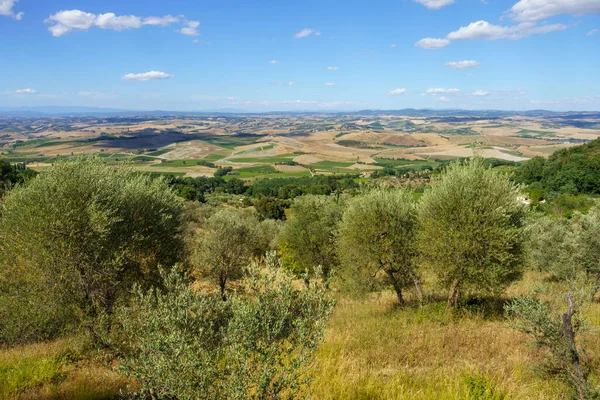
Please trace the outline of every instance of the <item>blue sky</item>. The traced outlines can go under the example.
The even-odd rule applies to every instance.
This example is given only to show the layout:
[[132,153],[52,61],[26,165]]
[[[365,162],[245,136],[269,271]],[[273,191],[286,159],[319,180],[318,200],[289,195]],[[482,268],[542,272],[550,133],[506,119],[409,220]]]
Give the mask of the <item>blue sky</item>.
[[600,110],[600,0],[433,0],[313,1],[161,0],[0,0],[0,106],[74,105],[137,109],[194,110],[237,109],[251,111],[294,110],[343,110],[421,108]]

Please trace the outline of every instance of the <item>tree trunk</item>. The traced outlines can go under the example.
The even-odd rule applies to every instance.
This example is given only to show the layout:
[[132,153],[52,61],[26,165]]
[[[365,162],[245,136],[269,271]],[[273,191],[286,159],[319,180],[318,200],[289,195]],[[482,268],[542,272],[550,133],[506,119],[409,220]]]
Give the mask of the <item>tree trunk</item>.
[[574,305],[573,299],[571,294],[567,294],[568,305],[567,312],[562,315],[563,333],[568,346],[568,352],[569,362],[572,364],[573,370],[571,374],[572,378],[577,390],[579,400],[584,400],[588,391],[586,378],[581,366],[580,359],[575,342],[575,335],[572,324],[572,317],[576,312]]
[[219,285],[221,293],[222,301],[227,301],[227,297],[225,292],[226,288],[227,277],[223,274],[219,276]]
[[448,300],[448,306],[452,307],[456,307],[458,303],[459,297],[459,283],[458,279],[455,279],[452,283],[450,289]]
[[417,293],[420,302],[422,303],[424,298],[424,296],[420,277],[414,273],[410,272],[410,276],[414,283]]
[[386,272],[388,275],[390,279],[397,296],[399,305],[403,305],[405,304],[402,291],[402,285],[392,272],[388,270]]

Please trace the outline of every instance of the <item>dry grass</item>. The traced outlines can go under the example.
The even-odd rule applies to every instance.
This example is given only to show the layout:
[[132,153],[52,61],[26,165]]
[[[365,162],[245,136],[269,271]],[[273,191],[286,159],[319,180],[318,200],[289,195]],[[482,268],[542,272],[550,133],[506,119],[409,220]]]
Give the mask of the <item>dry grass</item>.
[[[524,399],[569,399],[567,386],[556,377],[545,374],[536,369],[547,355],[544,351],[533,349],[528,338],[510,327],[502,313],[503,302],[519,294],[524,294],[544,280],[538,273],[528,273],[523,280],[510,287],[504,299],[491,299],[476,305],[469,305],[457,312],[448,310],[440,292],[430,286],[428,293],[439,299],[419,307],[409,293],[407,298],[412,305],[402,308],[396,307],[394,293],[384,292],[359,299],[338,295],[338,303],[327,330],[325,342],[318,351],[310,372],[314,377],[311,387],[313,399],[428,399],[477,400]],[[15,348],[0,352],[0,399],[111,399],[130,382],[104,366],[98,354],[85,349],[81,340],[65,339],[58,341]],[[589,328],[582,337],[590,361],[595,371],[600,370],[600,333],[596,331],[600,324],[600,303],[595,303],[581,311]],[[554,291],[559,292],[560,284],[549,283]],[[18,383],[7,390],[9,381]],[[592,381],[598,381],[595,372]]]
[[[509,326],[502,313],[502,301],[496,300],[482,306],[470,307],[457,313],[447,309],[443,301],[429,303],[422,307],[395,308],[395,296],[389,292],[363,300],[340,298],[329,325],[325,344],[320,348],[312,371],[315,377],[312,387],[316,399],[569,399],[568,388],[556,377],[545,375],[536,369],[548,354],[533,348],[528,338]],[[592,330],[600,325],[600,304],[595,303],[585,311],[587,325],[593,329],[585,334],[585,345],[591,362],[597,366],[600,359],[600,336]],[[541,277],[537,274],[528,274],[525,279],[509,289],[509,295],[525,294]]]
[[100,359],[85,348],[85,341],[79,338],[68,338],[51,342],[22,346],[0,351],[0,399],[38,400],[63,399],[75,400],[108,399],[115,398],[121,389],[126,387],[129,381],[103,365]]

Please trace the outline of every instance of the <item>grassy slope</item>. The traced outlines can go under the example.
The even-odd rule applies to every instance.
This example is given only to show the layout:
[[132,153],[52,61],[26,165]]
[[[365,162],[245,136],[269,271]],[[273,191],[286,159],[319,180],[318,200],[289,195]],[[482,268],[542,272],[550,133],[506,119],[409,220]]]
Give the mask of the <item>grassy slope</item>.
[[[508,326],[502,315],[500,301],[492,302],[483,307],[472,307],[455,314],[445,308],[444,300],[431,302],[423,307],[412,306],[401,309],[394,308],[394,294],[385,292],[360,300],[338,294],[338,304],[328,327],[325,343],[320,349],[311,371],[315,377],[312,386],[314,399],[495,399],[567,399],[567,390],[563,383],[553,377],[539,374],[535,369],[546,353],[532,348],[527,338]],[[128,382],[99,363],[79,358],[81,351],[70,341],[62,340],[53,343],[33,345],[0,352],[1,388],[7,381],[19,383],[3,393],[5,398],[13,398],[16,392],[27,393],[20,398],[65,399],[109,399]],[[526,278],[509,289],[507,298],[526,292],[542,279],[539,274],[529,273]],[[600,333],[591,329],[586,340],[587,349],[596,366],[600,361]],[[585,313],[590,327],[595,328],[600,325],[600,303],[595,303]],[[429,288],[429,293],[441,297],[442,293]]]

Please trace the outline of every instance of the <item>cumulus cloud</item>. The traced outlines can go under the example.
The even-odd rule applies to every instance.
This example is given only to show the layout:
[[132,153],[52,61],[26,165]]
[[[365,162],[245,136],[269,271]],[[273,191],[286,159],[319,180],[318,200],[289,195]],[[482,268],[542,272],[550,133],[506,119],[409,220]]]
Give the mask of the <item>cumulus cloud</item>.
[[54,37],[60,37],[74,30],[86,31],[93,27],[104,29],[119,31],[127,29],[138,29],[144,26],[160,26],[165,27],[174,24],[182,22],[183,26],[178,32],[191,36],[199,36],[197,29],[200,24],[198,21],[182,20],[183,17],[168,15],[162,17],[152,16],[143,18],[135,15],[125,15],[119,16],[113,13],[106,13],[97,15],[79,10],[64,10],[51,15],[44,21],[52,26],[48,28]]
[[594,29],[590,30],[587,34],[587,36],[591,36],[598,33],[599,31],[600,33],[599,29]]
[[448,102],[450,99],[448,97],[442,96],[438,98],[440,99],[439,100],[444,102]]
[[0,16],[6,16],[11,17],[17,20],[21,20],[24,14],[25,13],[21,12],[15,13],[13,9],[18,0],[0,0]]
[[340,68],[333,66],[329,66],[328,65],[327,70],[332,71],[336,71]]
[[428,88],[424,94],[431,95],[440,95],[444,94],[449,95],[455,95],[460,93],[460,90],[455,88],[448,88],[450,89],[442,88],[430,88],[429,90]]
[[391,43],[390,48],[395,48],[398,46],[396,44],[392,44]]
[[332,87],[336,86],[335,83],[329,82],[328,82],[324,84],[327,85],[325,86]]
[[522,22],[533,22],[543,20],[555,16],[563,14],[578,16],[593,14],[600,14],[600,2],[597,0],[519,0],[507,13],[513,19]]
[[136,29],[142,27],[142,22],[141,18],[133,15],[125,16],[118,16],[113,13],[104,13],[106,14],[101,14],[96,17],[95,24],[98,27],[102,29],[107,29],[119,31],[126,29]]
[[197,21],[186,20],[185,22],[184,20],[184,27],[179,30],[178,32],[184,35],[191,36],[199,36],[198,28],[201,22]]
[[280,62],[277,60],[273,60],[269,61],[269,64],[277,64]]
[[534,22],[524,22],[517,25],[509,26],[503,26],[492,24],[484,20],[480,20],[459,28],[458,30],[451,32],[444,38],[437,39],[431,38],[422,39],[414,45],[427,49],[440,49],[457,40],[467,40],[484,39],[488,40],[509,39],[514,40],[523,38],[537,34],[544,34],[567,29],[567,26],[563,24],[538,25]]
[[136,73],[138,74],[130,73],[125,75],[120,79],[125,80],[131,80],[144,81],[153,80],[168,79],[174,76],[173,75],[158,71],[151,71],[143,73]]
[[426,49],[439,49],[447,46],[450,42],[449,40],[442,38],[424,38],[415,43],[416,46]]
[[486,96],[491,92],[483,90],[478,90],[473,92],[472,91],[471,95],[476,96]]
[[393,90],[389,92],[388,91],[388,95],[395,96],[399,95],[403,95],[407,93],[407,90],[404,88],[398,88]]
[[470,68],[477,67],[481,64],[479,62],[472,60],[462,60],[464,61],[459,61],[447,62],[445,65],[446,67],[454,69],[465,69]]
[[36,94],[37,92],[37,90],[30,88],[27,88],[23,89],[15,90],[14,94]]
[[447,5],[453,4],[453,0],[415,0],[416,2],[421,4],[425,6],[430,9],[438,9]]
[[290,81],[289,83],[288,81],[288,86],[292,86],[296,84],[295,83],[294,81]]
[[308,28],[304,28],[299,32],[294,35],[294,38],[298,39],[307,37],[314,34],[314,35],[319,36],[321,35],[320,31],[315,31],[314,29]]

